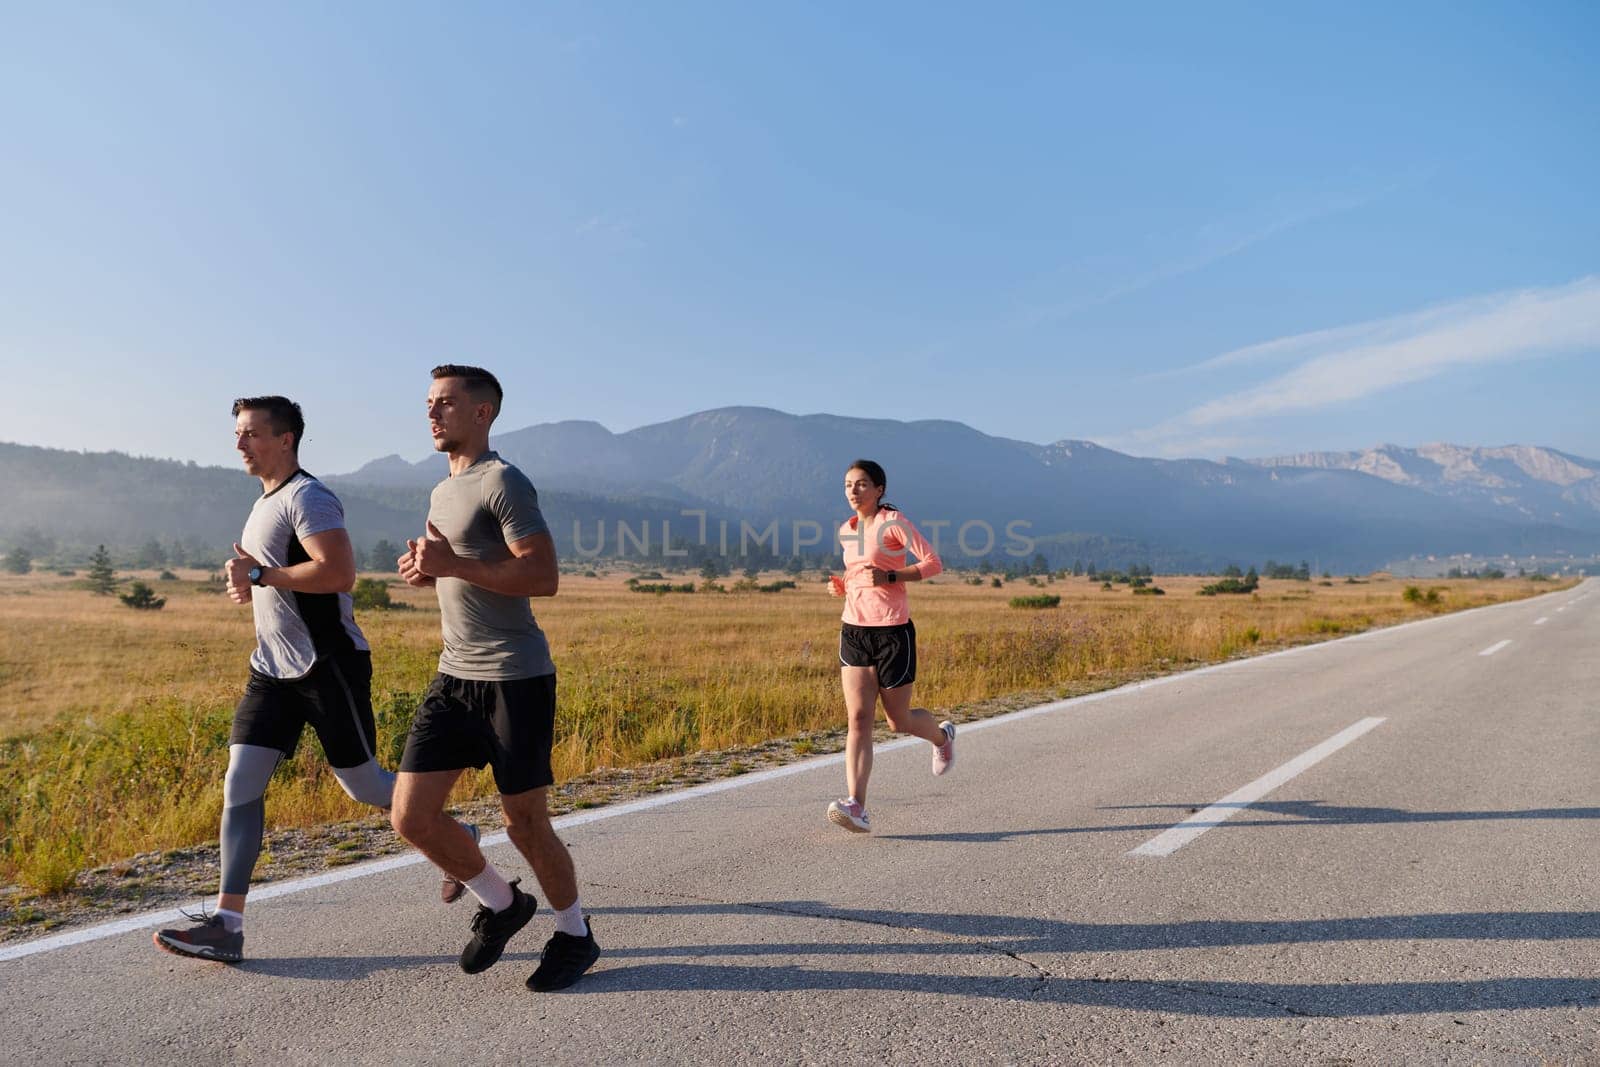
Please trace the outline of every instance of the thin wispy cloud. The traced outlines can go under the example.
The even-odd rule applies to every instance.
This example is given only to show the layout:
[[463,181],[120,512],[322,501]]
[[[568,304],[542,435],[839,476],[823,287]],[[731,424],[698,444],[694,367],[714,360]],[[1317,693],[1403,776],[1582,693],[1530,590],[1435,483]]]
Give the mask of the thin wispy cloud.
[[[1212,266],[1257,245],[1312,222],[1371,204],[1417,178],[1408,176],[1379,187],[1314,196],[1281,197],[1241,215],[1210,221],[1188,232],[1149,238],[1162,251],[1143,269],[1098,264],[1088,259],[1067,264],[1027,284],[1033,299],[1016,296],[1012,310],[957,336],[948,336],[917,351],[916,358],[925,359],[960,347],[976,345],[976,334],[1002,335],[1018,333],[1057,323]],[[1043,300],[1037,296],[1040,292],[1053,293]]]
[[1090,309],[1106,305],[1151,287],[1204,269],[1285,232],[1330,215],[1364,206],[1388,192],[1387,188],[1375,192],[1333,197],[1312,204],[1272,210],[1266,219],[1252,225],[1218,221],[1202,226],[1189,240],[1194,246],[1187,254],[1177,255],[1143,272],[1114,283],[1100,291],[1082,294],[1051,304],[1028,308],[1017,318],[1016,325],[1029,326],[1066,319]]
[[1560,287],[1503,292],[1360,324],[1288,337],[1230,352],[1183,369],[1192,372],[1295,359],[1298,365],[1257,385],[1201,403],[1173,419],[1119,438],[1121,445],[1168,453],[1198,439],[1218,436],[1215,428],[1262,418],[1321,410],[1434,378],[1464,367],[1497,364],[1600,348],[1600,277],[1590,276]]
[[634,246],[642,246],[643,242],[638,238],[632,220],[606,211],[589,216],[576,223],[573,228],[574,233],[594,238],[602,238],[618,241],[625,245]]

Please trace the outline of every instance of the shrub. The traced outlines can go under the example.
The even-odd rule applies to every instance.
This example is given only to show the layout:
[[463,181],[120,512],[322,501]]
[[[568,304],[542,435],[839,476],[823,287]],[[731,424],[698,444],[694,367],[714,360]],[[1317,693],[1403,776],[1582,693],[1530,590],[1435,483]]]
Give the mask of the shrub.
[[1149,595],[1158,596],[1165,595],[1165,591],[1159,587],[1151,585],[1143,585],[1132,588],[1133,595]]
[[661,583],[629,583],[629,587],[635,592],[659,594],[675,593],[695,593],[695,586],[692,582],[675,585],[663,582]]
[[404,610],[408,605],[392,601],[388,584],[384,580],[371,578],[359,578],[351,594],[354,608],[358,610]]
[[1412,585],[1405,587],[1402,596],[1403,600],[1408,603],[1420,603],[1423,598],[1422,590],[1417,586]]
[[179,580],[177,575],[170,570],[165,569],[161,571],[158,580],[165,581],[175,581]]
[[1010,600],[1010,607],[1020,609],[1045,609],[1058,607],[1062,598],[1058,595],[1040,594],[1039,595],[1015,597]]
[[991,584],[992,588],[1003,588],[1003,580],[998,577],[991,578]]
[[1198,595],[1213,596],[1220,594],[1247,594],[1255,592],[1258,587],[1258,582],[1255,578],[1253,568],[1251,575],[1244,579],[1229,577],[1203,587],[1198,591]]
[[120,600],[129,607],[138,610],[159,610],[163,608],[166,602],[165,598],[155,596],[152,587],[141,581],[134,581],[130,587],[129,593],[120,596]]

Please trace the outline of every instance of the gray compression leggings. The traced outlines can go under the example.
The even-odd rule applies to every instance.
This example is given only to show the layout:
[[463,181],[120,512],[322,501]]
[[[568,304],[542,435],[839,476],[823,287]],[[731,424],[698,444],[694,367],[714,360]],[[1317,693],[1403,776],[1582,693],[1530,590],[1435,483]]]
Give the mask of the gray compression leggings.
[[[224,806],[221,823],[221,893],[246,895],[252,873],[260,853],[264,828],[264,795],[271,775],[284,754],[272,747],[235,744],[230,746],[230,758],[224,785]],[[332,769],[347,794],[357,801],[382,808],[391,807],[395,775],[382,769],[374,759],[355,767]]]

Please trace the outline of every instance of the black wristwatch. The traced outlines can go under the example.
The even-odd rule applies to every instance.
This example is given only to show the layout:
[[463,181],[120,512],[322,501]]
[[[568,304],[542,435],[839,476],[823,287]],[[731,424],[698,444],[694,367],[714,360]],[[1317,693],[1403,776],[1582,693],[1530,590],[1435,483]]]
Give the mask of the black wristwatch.
[[263,585],[262,579],[263,575],[263,568],[258,565],[251,568],[248,572],[248,578],[252,585],[259,586]]
[[890,583],[895,583],[899,580],[897,571],[892,569],[887,572],[887,581]]

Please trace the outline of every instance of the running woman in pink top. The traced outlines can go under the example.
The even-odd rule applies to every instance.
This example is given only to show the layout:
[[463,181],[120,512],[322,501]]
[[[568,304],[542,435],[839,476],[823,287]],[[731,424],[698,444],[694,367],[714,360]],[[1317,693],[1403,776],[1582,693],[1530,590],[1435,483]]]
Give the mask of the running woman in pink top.
[[[840,646],[842,684],[849,717],[846,759],[848,797],[830,803],[828,820],[854,833],[871,831],[865,805],[873,755],[872,735],[879,701],[894,732],[912,734],[934,744],[933,773],[942,776],[953,763],[954,724],[937,722],[927,710],[910,706],[916,666],[915,630],[908,611],[906,583],[932,577],[943,571],[939,556],[905,516],[883,500],[887,478],[881,465],[869,460],[856,460],[845,476],[846,497],[856,513],[839,528],[846,575],[829,577],[831,594],[845,598]],[[907,550],[920,562],[908,566]]]

